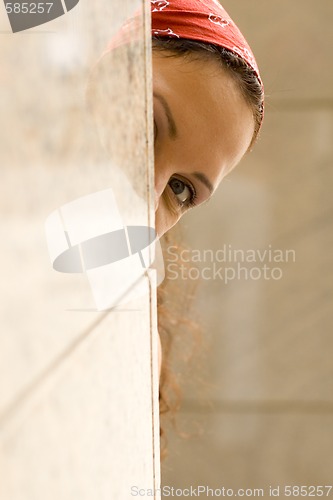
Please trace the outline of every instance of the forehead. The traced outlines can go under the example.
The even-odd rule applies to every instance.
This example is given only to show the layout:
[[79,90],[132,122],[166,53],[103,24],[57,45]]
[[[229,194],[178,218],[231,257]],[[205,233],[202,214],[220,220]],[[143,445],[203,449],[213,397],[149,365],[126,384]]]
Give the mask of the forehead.
[[158,91],[167,100],[179,131],[178,144],[174,143],[174,148],[180,147],[185,162],[191,162],[193,170],[209,169],[212,180],[217,182],[237,164],[245,153],[251,141],[254,128],[253,114],[241,93],[235,81],[224,67],[218,61],[201,59],[185,59],[181,57],[167,57],[157,51],[153,51],[153,83],[154,91]]

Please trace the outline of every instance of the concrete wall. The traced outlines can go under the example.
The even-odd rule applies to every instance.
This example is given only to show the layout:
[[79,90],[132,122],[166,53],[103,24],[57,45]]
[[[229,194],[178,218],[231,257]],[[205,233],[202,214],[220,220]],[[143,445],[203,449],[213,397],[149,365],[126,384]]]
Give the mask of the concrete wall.
[[[131,486],[141,484],[153,488],[159,486],[159,440],[156,309],[154,288],[146,276],[141,279],[142,293],[110,311],[97,311],[89,283],[93,279],[87,274],[62,274],[52,269],[45,234],[45,221],[51,212],[78,198],[111,188],[125,225],[153,225],[153,214],[150,195],[153,182],[151,89],[150,10],[147,2],[136,0],[91,3],[81,0],[73,10],[58,19],[25,32],[12,34],[5,10],[1,8],[1,131],[0,146],[2,180],[1,184],[0,381],[0,498],[4,500],[129,499]],[[99,71],[98,87],[87,87],[92,69],[111,37],[135,10],[141,12],[138,24],[138,39],[113,54]],[[104,107],[108,112],[102,115],[97,94],[104,91]]]

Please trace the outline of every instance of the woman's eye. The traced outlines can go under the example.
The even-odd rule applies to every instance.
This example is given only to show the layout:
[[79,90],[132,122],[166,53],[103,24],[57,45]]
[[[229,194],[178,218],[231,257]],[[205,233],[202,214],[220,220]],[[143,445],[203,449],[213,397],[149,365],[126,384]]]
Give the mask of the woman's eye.
[[195,198],[195,194],[193,186],[188,185],[183,181],[177,178],[171,178],[168,184],[172,190],[176,197],[180,205],[192,205]]

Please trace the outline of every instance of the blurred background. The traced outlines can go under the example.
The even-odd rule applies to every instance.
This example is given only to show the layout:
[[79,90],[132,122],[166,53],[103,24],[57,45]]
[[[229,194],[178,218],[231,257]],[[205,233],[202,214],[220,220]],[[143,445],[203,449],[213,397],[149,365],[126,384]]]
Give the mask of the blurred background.
[[[205,484],[213,488],[264,488],[268,498],[269,486],[333,484],[333,338],[333,267],[332,262],[333,214],[333,72],[332,61],[333,33],[332,29],[333,3],[327,0],[264,1],[224,0],[223,5],[240,27],[252,47],[261,70],[266,92],[266,113],[260,140],[254,149],[223,182],[214,198],[200,210],[191,212],[181,222],[184,242],[192,249],[217,251],[226,248],[248,251],[294,251],[277,263],[267,254],[262,263],[257,255],[255,262],[240,263],[249,271],[237,276],[238,261],[232,256],[223,262],[214,262],[217,268],[234,268],[236,276],[227,283],[218,276],[214,279],[201,279],[198,285],[193,314],[199,314],[206,346],[200,368],[194,362],[192,374],[187,373],[183,385],[184,397],[178,420],[179,431],[169,430],[169,457],[163,464],[162,484],[181,488]],[[262,267],[279,268],[265,280],[263,272],[250,270]],[[207,267],[214,270],[210,260],[193,264],[200,269]],[[179,433],[192,434],[185,440]]]

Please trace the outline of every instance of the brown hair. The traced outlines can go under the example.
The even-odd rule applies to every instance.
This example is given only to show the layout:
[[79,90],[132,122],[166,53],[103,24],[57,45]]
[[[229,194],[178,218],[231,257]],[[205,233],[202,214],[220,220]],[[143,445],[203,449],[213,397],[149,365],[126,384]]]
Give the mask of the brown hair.
[[[189,371],[195,359],[195,369],[201,360],[198,354],[202,354],[205,347],[201,330],[198,321],[194,318],[193,303],[197,286],[197,282],[187,279],[187,274],[190,268],[191,263],[182,259],[182,251],[186,248],[182,241],[182,236],[177,226],[164,235],[161,240],[164,257],[165,271],[165,278],[162,284],[157,288],[158,330],[162,347],[162,362],[159,387],[161,458],[165,458],[167,453],[167,435],[166,430],[170,423],[176,428],[178,434],[187,437],[188,433],[181,432],[178,427],[175,416],[180,406],[182,393],[181,388],[183,379],[188,377]],[[183,281],[171,278],[169,270],[168,249],[178,254],[177,264],[173,262],[173,271],[182,270]],[[200,384],[201,380],[196,371],[191,374],[192,384]]]

